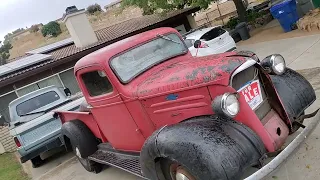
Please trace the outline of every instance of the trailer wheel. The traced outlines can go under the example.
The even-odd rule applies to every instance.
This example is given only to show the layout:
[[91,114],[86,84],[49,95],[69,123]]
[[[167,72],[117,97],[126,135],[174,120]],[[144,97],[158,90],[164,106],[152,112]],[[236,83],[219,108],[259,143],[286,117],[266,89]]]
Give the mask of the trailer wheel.
[[33,169],[34,168],[37,168],[41,166],[44,162],[45,161],[41,159],[40,155],[38,156],[37,156],[33,158],[30,160],[32,164]]
[[160,168],[161,172],[166,180],[196,180],[196,179],[185,167],[181,165],[177,162],[167,159],[162,159],[158,162],[160,163]]

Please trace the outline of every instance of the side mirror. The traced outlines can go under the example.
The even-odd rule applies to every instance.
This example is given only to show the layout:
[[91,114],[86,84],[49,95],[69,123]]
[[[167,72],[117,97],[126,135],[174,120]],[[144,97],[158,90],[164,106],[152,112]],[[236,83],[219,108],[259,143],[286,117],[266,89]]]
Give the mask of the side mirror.
[[64,91],[65,95],[67,96],[71,96],[72,94],[69,88],[65,88]]
[[194,43],[194,48],[200,48],[201,44],[201,41],[200,40],[196,40]]

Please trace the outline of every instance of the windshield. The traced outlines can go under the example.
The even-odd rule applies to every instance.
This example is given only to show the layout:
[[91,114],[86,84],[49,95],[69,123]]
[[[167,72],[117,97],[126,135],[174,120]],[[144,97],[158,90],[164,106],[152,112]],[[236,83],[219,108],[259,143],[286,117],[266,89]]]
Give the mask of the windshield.
[[16,110],[18,115],[21,116],[23,116],[31,112],[47,105],[51,103],[60,99],[59,95],[54,91],[50,91],[35,97],[23,102],[16,106]]
[[118,76],[122,82],[128,82],[146,70],[159,63],[172,57],[186,53],[188,51],[183,43],[177,34],[172,33],[167,35],[161,35],[157,36],[158,38],[148,42],[144,44],[134,48],[116,57],[111,60],[111,65],[115,72]]

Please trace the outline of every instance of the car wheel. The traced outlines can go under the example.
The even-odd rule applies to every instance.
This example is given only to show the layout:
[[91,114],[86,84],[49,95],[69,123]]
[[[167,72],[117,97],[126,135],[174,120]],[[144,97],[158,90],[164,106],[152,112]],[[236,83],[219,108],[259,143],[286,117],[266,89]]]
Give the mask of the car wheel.
[[160,163],[160,169],[162,173],[165,180],[196,180],[196,178],[183,166],[177,162],[167,159],[161,159],[159,163]]
[[33,168],[37,168],[41,166],[44,162],[44,160],[42,160],[40,156],[41,155],[37,156],[31,159],[32,166]]

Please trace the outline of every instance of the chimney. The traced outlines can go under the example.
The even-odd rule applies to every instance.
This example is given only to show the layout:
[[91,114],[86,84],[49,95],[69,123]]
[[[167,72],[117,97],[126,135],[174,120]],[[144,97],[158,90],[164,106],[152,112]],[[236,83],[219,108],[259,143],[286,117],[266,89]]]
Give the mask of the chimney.
[[72,39],[77,47],[81,48],[92,44],[98,42],[98,40],[94,31],[86,15],[86,13],[85,9],[78,10],[75,6],[71,6],[66,9],[66,14],[64,14],[63,21],[66,25],[67,28],[70,34]]

